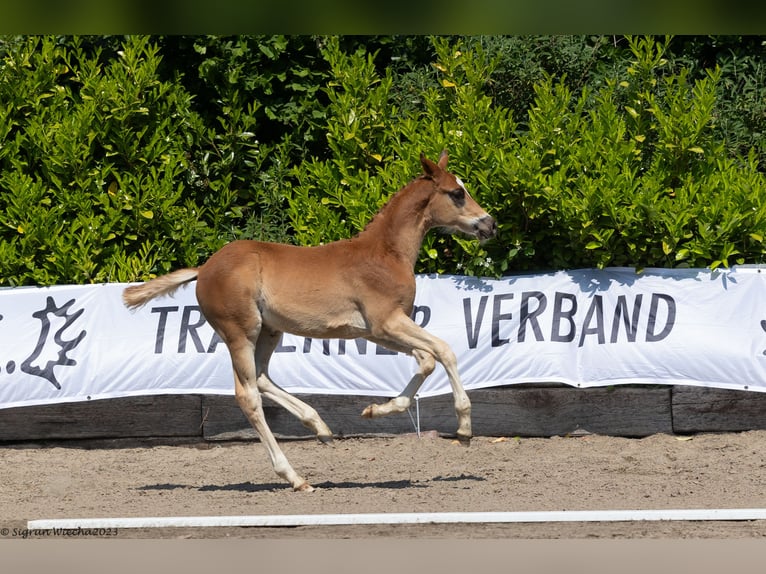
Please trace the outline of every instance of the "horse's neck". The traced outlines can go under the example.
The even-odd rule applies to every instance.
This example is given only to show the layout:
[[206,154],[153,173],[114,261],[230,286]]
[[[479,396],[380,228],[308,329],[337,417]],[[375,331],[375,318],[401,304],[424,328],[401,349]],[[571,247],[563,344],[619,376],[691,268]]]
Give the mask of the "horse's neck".
[[360,240],[367,241],[372,245],[385,250],[387,254],[393,254],[408,262],[412,268],[415,264],[425,235],[429,228],[429,224],[425,212],[429,197],[428,190],[417,180],[395,194],[358,236]]

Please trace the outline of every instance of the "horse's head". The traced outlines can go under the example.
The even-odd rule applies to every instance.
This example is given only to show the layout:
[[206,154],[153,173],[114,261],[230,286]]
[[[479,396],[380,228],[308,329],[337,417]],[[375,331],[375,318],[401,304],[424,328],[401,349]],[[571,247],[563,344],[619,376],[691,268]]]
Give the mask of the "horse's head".
[[427,158],[421,153],[420,159],[424,170],[424,178],[431,181],[436,190],[431,196],[427,210],[431,221],[430,227],[441,227],[453,231],[459,231],[478,238],[483,241],[496,235],[497,227],[496,221],[470,196],[461,180],[446,170],[448,159],[447,151],[443,151],[437,163]]

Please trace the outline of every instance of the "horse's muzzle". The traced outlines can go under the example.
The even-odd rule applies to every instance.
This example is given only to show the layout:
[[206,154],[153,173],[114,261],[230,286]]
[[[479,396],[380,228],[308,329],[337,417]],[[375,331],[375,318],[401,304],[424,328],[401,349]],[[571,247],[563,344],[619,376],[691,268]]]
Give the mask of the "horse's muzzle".
[[486,215],[475,222],[474,226],[475,234],[479,240],[484,241],[495,236],[497,232],[497,224],[494,218],[488,215]]

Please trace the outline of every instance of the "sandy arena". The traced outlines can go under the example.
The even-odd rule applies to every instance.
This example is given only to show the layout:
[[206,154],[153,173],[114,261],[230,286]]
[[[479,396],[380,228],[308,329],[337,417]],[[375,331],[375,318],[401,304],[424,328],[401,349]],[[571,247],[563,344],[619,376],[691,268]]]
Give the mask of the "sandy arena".
[[[220,444],[161,446],[83,445],[3,446],[3,486],[0,492],[3,532],[24,527],[29,519],[162,516],[255,515],[331,513],[523,511],[556,510],[766,508],[766,430],[741,433],[707,434],[688,437],[661,435],[640,439],[593,436],[541,438],[475,437],[469,449],[432,433],[384,438],[345,438],[327,447],[312,441],[282,441],[284,450],[294,466],[318,489],[312,493],[295,493],[272,473],[264,447],[257,443],[236,442]],[[374,537],[473,538],[754,538],[766,535],[766,521],[666,522],[336,526],[128,529],[115,533],[122,538],[365,538]]]

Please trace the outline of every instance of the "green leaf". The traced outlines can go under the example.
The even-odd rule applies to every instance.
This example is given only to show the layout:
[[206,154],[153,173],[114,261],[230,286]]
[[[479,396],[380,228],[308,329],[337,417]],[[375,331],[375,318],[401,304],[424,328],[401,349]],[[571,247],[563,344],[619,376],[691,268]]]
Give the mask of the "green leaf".
[[268,57],[270,59],[274,59],[274,53],[268,45],[262,42],[259,42],[258,47],[262,53]]

